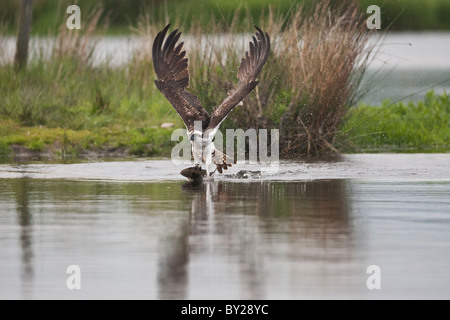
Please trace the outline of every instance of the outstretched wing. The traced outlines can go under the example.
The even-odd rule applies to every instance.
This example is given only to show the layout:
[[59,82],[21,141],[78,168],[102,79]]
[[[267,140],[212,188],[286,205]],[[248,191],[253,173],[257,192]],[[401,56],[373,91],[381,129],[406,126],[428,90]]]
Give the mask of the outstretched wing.
[[256,86],[258,82],[256,79],[268,58],[270,51],[270,39],[268,34],[261,31],[261,29],[255,26],[257,30],[256,34],[252,37],[253,41],[249,43],[250,49],[250,55],[247,51],[242,59],[237,75],[239,81],[236,89],[228,96],[224,100],[213,112],[207,130],[212,130],[214,134],[220,124],[239,102],[243,100]]
[[186,52],[182,51],[183,42],[177,44],[181,34],[177,29],[171,32],[165,40],[166,34],[171,24],[168,24],[163,30],[158,33],[154,41],[152,51],[153,64],[157,78],[155,81],[156,86],[163,94],[177,111],[189,131],[194,131],[194,121],[202,121],[202,130],[206,129],[210,121],[210,117],[195,95],[186,90],[189,84],[188,60],[185,56]]

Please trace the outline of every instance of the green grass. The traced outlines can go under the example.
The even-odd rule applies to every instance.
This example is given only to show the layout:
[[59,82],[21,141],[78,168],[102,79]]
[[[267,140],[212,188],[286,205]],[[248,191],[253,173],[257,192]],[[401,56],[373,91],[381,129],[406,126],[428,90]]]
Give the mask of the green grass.
[[388,101],[384,102],[382,106],[374,106],[362,105],[351,111],[345,124],[341,129],[339,137],[339,142],[343,151],[348,152],[372,152],[390,151],[413,152],[448,152],[450,148],[450,100],[448,94],[436,95],[433,91],[429,91],[423,101],[404,103],[403,102],[392,104]]
[[163,122],[173,122],[176,127],[184,127],[173,108],[155,87],[152,80],[153,76],[146,74],[150,66],[140,67],[141,73],[130,66],[116,69],[105,66],[93,67],[88,64],[80,64],[75,61],[45,61],[41,59],[28,65],[27,70],[16,74],[10,64],[0,68],[0,153],[6,153],[9,147],[17,144],[35,151],[49,151],[53,153],[78,154],[90,150],[104,152],[122,149],[133,155],[152,156],[170,156],[171,145],[170,140],[171,130],[159,128]]
[[128,128],[119,126],[111,127],[103,127],[96,129],[74,130],[62,128],[50,128],[38,126],[22,126],[15,122],[8,120],[0,120],[0,155],[10,155],[12,146],[21,146],[31,151],[47,153],[56,156],[69,156],[78,157],[90,152],[101,155],[103,154],[112,155],[131,155],[157,157],[169,157],[174,144],[168,143],[173,130],[157,128]]

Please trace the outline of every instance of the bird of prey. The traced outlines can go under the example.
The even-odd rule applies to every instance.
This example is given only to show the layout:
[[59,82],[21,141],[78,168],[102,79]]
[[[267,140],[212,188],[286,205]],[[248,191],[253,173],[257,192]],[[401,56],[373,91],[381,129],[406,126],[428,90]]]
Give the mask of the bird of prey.
[[[210,114],[205,110],[196,96],[185,89],[189,86],[188,58],[183,50],[183,42],[177,44],[181,34],[177,29],[173,31],[165,38],[170,25],[169,23],[165,28],[156,35],[152,49],[153,66],[157,77],[155,81],[156,86],[172,105],[182,119],[187,129],[187,133],[191,143],[195,166],[200,171],[202,162],[206,163],[206,176],[211,177],[210,168],[213,163],[217,166],[216,168],[220,173],[232,165],[226,161],[230,158],[216,149],[212,140],[220,125],[231,111],[255,88],[258,83],[257,78],[269,56],[270,50],[270,36],[255,25],[256,32],[249,44],[249,50],[242,59],[237,73],[238,83],[237,87],[229,92],[227,96],[219,106]],[[197,125],[201,122],[201,126]]]

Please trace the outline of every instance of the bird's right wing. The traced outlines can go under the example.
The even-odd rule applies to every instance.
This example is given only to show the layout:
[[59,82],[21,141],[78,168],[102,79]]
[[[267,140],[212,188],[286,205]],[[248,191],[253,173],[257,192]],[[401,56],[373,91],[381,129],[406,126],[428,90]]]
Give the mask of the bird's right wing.
[[170,26],[170,24],[157,34],[153,43],[152,54],[153,64],[157,78],[155,81],[156,86],[163,94],[177,111],[189,131],[194,131],[194,121],[202,121],[202,130],[206,129],[209,124],[210,118],[209,114],[202,106],[197,97],[193,94],[186,90],[189,84],[188,60],[185,56],[186,52],[182,51],[183,42],[176,45],[182,32],[178,33],[178,29],[172,31],[166,39],[165,38],[167,32]]

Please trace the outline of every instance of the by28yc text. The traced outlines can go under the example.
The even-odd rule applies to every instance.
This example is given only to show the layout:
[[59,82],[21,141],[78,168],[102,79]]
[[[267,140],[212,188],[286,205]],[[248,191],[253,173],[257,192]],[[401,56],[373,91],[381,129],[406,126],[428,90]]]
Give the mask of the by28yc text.
[[188,303],[188,307],[181,307],[181,314],[186,315],[207,315],[211,317],[216,313],[231,315],[268,315],[269,310],[268,305],[247,305],[243,304],[237,305],[225,305],[224,308],[214,307],[210,306],[206,307],[198,306],[194,306]]

